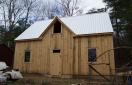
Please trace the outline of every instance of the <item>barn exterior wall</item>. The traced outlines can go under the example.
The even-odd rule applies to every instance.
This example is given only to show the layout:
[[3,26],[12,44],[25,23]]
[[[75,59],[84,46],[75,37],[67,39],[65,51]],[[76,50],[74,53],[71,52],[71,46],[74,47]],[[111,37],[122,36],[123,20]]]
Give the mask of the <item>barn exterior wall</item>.
[[[88,51],[87,53],[88,48],[96,48],[97,50],[97,56],[104,52],[105,51],[113,48],[113,39],[112,34],[108,35],[104,34],[105,35],[101,35],[85,36],[75,37],[75,34],[69,30],[66,26],[62,24],[62,32],[60,33],[53,33],[53,25],[49,26],[48,30],[43,34],[42,40],[34,41],[22,41],[16,42],[15,54],[14,63],[14,68],[26,73],[40,73],[44,74],[51,75],[55,74],[59,76],[66,75],[87,75],[91,74],[95,75],[97,74],[93,71],[91,71],[88,65],[89,65],[88,58]],[[109,53],[106,54],[102,57],[96,60],[98,61],[93,63],[97,64],[101,63],[103,64],[98,65],[94,65],[94,66],[97,70],[105,75],[108,75],[115,72],[112,70],[113,72],[110,70],[115,68],[114,59],[114,55],[112,51],[108,54]],[[30,50],[31,52],[31,60],[29,63],[25,63],[24,60],[24,53],[26,50]],[[54,48],[55,49],[60,49],[61,52],[59,54],[57,53],[53,53]],[[56,71],[57,69],[58,73],[54,71]]]
[[80,37],[75,37],[74,40],[75,49],[74,50],[74,75],[97,75],[97,73],[90,68],[89,69],[88,54],[88,49],[91,48],[96,48],[97,52],[97,58],[96,62],[93,62],[94,65],[92,65],[96,70],[104,75],[107,75],[114,74],[115,65],[114,60],[114,54],[113,50],[107,52],[99,58],[98,57],[103,53],[108,50],[113,49],[113,39],[112,35],[102,35],[98,36],[98,35],[96,36]]
[[[59,74],[69,75],[73,74],[73,63],[72,65],[73,57],[73,37],[74,33],[73,33],[67,29],[63,24],[62,27],[62,32],[60,33],[53,33],[53,26],[50,26],[46,33],[43,36],[42,40],[38,41],[30,41],[16,42],[15,54],[14,67],[16,69],[18,69],[23,72],[32,73],[36,73],[51,74],[53,70],[58,69],[60,70],[60,72]],[[27,63],[24,62],[24,54],[25,50],[30,50],[31,52],[31,62]],[[58,61],[53,61],[52,58],[54,55],[58,55],[53,53],[54,48],[55,49],[60,49],[61,53],[59,55],[60,57],[60,60]],[[52,64],[56,64],[55,63],[56,62],[60,62],[60,67],[55,67],[55,69],[51,68]],[[53,63],[50,62],[55,62]]]

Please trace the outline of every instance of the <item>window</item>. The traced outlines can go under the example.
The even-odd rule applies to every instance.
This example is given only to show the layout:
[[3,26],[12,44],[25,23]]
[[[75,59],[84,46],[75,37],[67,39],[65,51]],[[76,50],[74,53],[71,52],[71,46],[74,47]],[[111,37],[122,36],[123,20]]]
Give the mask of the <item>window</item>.
[[96,49],[94,48],[90,48],[92,49],[88,49],[88,60],[89,62],[93,62],[96,61]]
[[53,33],[61,33],[61,23],[57,20],[54,25],[54,28]]
[[26,51],[25,53],[25,57],[24,61],[26,62],[30,62],[30,51]]
[[53,49],[53,53],[60,53],[60,50],[59,49],[55,49],[54,51]]

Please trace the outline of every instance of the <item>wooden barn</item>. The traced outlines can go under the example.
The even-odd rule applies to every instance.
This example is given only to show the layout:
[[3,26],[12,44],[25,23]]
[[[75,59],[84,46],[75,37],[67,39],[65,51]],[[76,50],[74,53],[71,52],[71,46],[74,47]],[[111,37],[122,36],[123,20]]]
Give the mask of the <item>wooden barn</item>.
[[13,67],[14,53],[11,49],[4,44],[0,44],[0,62],[5,62],[8,66]]
[[[54,19],[43,21],[38,21],[32,25],[19,36],[15,39],[16,43],[15,49],[14,68],[19,70],[25,73],[40,73],[51,76],[66,77],[71,77],[75,75],[98,75],[97,71],[101,73],[103,75],[109,75],[114,74],[115,65],[114,58],[114,52],[105,53],[104,52],[108,50],[113,48],[113,30],[110,19],[108,13],[96,13],[94,14],[90,14],[79,16],[61,18],[55,17]],[[93,67],[97,70],[91,70],[91,67],[89,66],[92,62],[92,67]],[[104,54],[105,55],[100,56],[103,52]]]

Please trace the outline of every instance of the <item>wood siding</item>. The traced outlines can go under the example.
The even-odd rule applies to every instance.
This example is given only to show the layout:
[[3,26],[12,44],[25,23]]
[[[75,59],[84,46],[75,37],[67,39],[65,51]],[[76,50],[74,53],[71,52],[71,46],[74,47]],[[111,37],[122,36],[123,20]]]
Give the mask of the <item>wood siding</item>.
[[[57,67],[54,68],[59,69],[60,69],[60,74],[67,75],[73,74],[73,56],[73,37],[74,33],[73,33],[67,29],[63,24],[62,27],[62,32],[60,33],[53,33],[53,26],[50,26],[46,33],[43,35],[43,39],[39,41],[32,41],[20,42],[16,42],[15,54],[14,67],[14,68],[19,69],[21,70],[19,71],[31,73],[36,73],[51,74],[51,70],[54,70],[50,68],[51,65],[49,64],[53,64],[50,62],[54,62],[54,65],[56,62],[60,62],[59,68],[56,64]],[[24,54],[25,50],[30,50],[31,52],[31,62],[27,63],[24,62]],[[60,51],[61,51],[59,55],[60,57],[59,61],[53,61],[53,59],[51,59],[57,55],[57,54],[52,52],[55,49],[60,49]]]
[[[30,41],[22,41],[16,42],[15,52],[14,67],[16,69],[18,69],[23,72],[30,73],[39,73],[51,75],[59,75],[57,76],[66,75],[87,75],[91,74],[92,75],[96,75],[96,73],[89,68],[88,55],[88,48],[96,48],[97,52],[97,57],[102,53],[105,52],[105,51],[113,48],[113,39],[112,34],[97,35],[89,36],[80,36],[75,37],[75,34],[69,30],[66,26],[62,24],[62,28],[61,33],[53,33],[53,22],[52,25],[48,27],[48,29],[42,36],[42,40]],[[113,74],[114,72],[115,66],[114,61],[114,55],[112,50],[111,52],[107,53],[98,59],[97,60],[97,62],[93,62],[96,64],[103,63],[99,65],[94,65],[94,66],[97,70],[105,75]],[[25,63],[24,60],[24,54],[26,50],[30,50],[31,54],[31,59],[29,63]],[[60,53],[53,53],[54,48],[55,49],[60,49]]]
[[96,51],[97,55],[97,60],[96,62],[93,62],[93,66],[96,70],[104,75],[107,75],[114,74],[115,65],[114,60],[114,53],[113,51],[109,51],[103,55],[99,58],[98,57],[100,55],[106,51],[112,49],[113,47],[113,40],[112,35],[99,35],[101,36],[97,36],[83,37],[84,36],[79,37],[75,37],[74,39],[74,43],[75,47],[74,52],[75,56],[74,57],[75,61],[74,62],[74,75],[97,75],[97,73],[93,71],[93,70],[89,68],[88,55],[88,49],[91,48],[96,48],[97,52]]

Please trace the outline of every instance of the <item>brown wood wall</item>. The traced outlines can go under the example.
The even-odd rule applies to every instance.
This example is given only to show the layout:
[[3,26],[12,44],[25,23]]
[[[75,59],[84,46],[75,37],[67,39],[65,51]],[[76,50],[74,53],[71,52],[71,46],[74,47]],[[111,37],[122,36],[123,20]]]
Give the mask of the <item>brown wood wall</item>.
[[[96,48],[97,50],[97,55],[98,55],[107,50],[113,48],[113,40],[112,35],[105,35],[78,37],[72,37],[76,35],[73,33],[63,25],[62,26],[62,32],[58,34],[53,34],[53,26],[51,25],[48,30],[47,30],[43,36],[42,40],[38,41],[30,41],[16,42],[15,55],[14,64],[14,68],[17,69],[18,69],[23,72],[31,73],[35,73],[52,74],[50,75],[57,73],[55,74],[62,75],[80,75],[97,74],[93,72],[95,71],[90,71],[89,67],[88,66],[88,51],[87,53],[88,48]],[[102,57],[98,59],[96,63],[104,63],[106,64],[98,65],[94,65],[95,68],[100,72],[107,75],[110,74],[110,66],[113,70],[115,68],[114,65],[114,56],[112,51],[109,55],[107,54],[106,54]],[[31,52],[31,62],[27,63],[24,62],[24,54],[25,50],[30,50]],[[59,53],[54,54],[53,51],[55,49],[60,49],[62,53],[58,54]],[[107,62],[108,64],[110,60],[110,65],[107,65]],[[55,57],[55,56],[60,56],[56,58]],[[58,73],[54,71],[59,71]],[[109,56],[110,54],[110,58],[109,60]]]
[[[23,72],[36,73],[43,73],[50,74],[51,72],[52,71],[56,69],[60,69],[60,74],[64,74],[64,75],[68,74],[72,74],[73,72],[73,63],[72,65],[73,57],[73,37],[74,33],[70,32],[63,24],[62,27],[62,33],[60,34],[53,34],[53,26],[49,27],[49,28],[45,34],[43,35],[43,39],[41,41],[17,42],[16,43],[15,53],[14,68],[19,69]],[[31,52],[31,62],[27,63],[24,62],[24,53],[26,49],[29,49]],[[52,58],[54,55],[58,55],[56,54],[54,54],[53,51],[55,49],[60,49],[61,51],[60,56],[60,60],[62,61],[53,61]],[[60,68],[55,67],[57,68],[50,70],[52,62],[56,62],[60,62],[61,66]],[[54,64],[56,63],[52,63]]]
[[115,65],[114,60],[114,52],[112,51],[110,51],[106,53],[102,56],[99,59],[98,57],[99,55],[108,50],[113,48],[113,40],[112,35],[99,35],[101,36],[96,35],[98,36],[82,37],[78,37],[74,38],[75,47],[74,52],[75,55],[74,56],[75,61],[74,62],[74,74],[77,75],[81,74],[82,75],[96,75],[97,73],[95,72],[91,69],[90,69],[88,65],[89,65],[88,58],[88,49],[91,48],[96,48],[97,54],[97,61],[92,64],[94,64],[93,67],[97,69],[96,70],[104,75],[114,74]]

